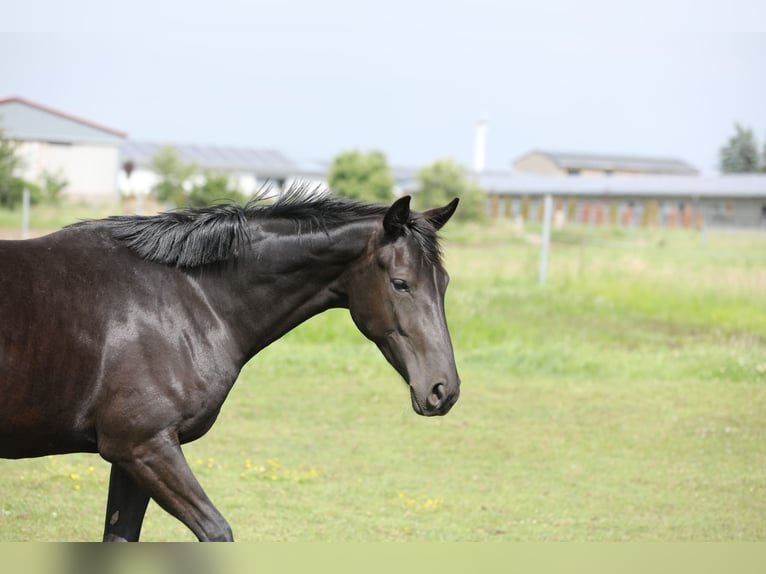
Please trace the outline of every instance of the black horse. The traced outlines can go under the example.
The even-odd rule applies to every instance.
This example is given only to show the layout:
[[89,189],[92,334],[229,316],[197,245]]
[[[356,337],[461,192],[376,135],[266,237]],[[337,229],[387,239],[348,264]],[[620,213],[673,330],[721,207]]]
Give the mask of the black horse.
[[449,278],[442,264],[436,233],[454,213],[458,199],[444,207],[420,213],[410,210],[410,197],[403,197],[389,207],[352,202],[298,190],[269,205],[255,199],[244,206],[230,204],[176,211],[149,217],[125,216],[82,222],[36,240],[0,242],[0,458],[21,458],[71,452],[96,452],[112,464],[103,540],[138,540],[149,497],[187,526],[201,540],[232,540],[231,528],[206,495],[185,460],[180,446],[208,432],[244,364],[262,349],[310,317],[330,308],[347,307],[360,331],[373,341],[409,385],[413,409],[420,415],[446,415],[458,398],[460,384],[444,313],[444,296]]

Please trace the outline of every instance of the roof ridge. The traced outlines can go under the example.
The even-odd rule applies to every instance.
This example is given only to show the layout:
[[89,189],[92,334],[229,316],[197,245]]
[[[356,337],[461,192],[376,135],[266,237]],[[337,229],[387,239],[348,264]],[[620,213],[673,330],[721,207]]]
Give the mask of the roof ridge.
[[536,150],[537,153],[553,156],[559,156],[578,157],[596,159],[626,159],[646,161],[673,161],[687,163],[685,160],[675,156],[649,155],[638,154],[616,153],[584,152],[572,151]]
[[0,105],[10,103],[19,103],[66,119],[72,121],[85,125],[89,127],[115,135],[122,138],[127,138],[127,133],[80,117],[28,99],[20,96],[12,96],[0,99]]

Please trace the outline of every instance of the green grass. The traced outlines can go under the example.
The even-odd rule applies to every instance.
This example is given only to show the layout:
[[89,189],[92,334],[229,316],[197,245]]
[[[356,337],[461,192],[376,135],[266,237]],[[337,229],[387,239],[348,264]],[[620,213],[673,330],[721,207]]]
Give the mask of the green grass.
[[[463,384],[461,400],[445,418],[425,419],[413,414],[406,387],[375,348],[356,331],[346,311],[331,311],[306,323],[255,358],[243,372],[211,433],[184,450],[202,484],[232,525],[237,540],[366,541],[765,541],[766,533],[766,235],[573,227],[554,233],[548,286],[537,286],[538,245],[501,222],[480,226],[463,225],[445,229],[445,254],[452,279],[447,298],[448,316]],[[0,461],[0,538],[4,540],[99,540],[109,467],[95,455],[71,455],[20,461]],[[186,528],[152,504],[144,528],[144,540],[192,540]]]
[[[71,204],[65,203],[59,206],[47,204],[31,206],[29,223],[30,229],[36,231],[37,234],[57,229],[84,219],[89,219],[105,217],[109,215],[125,212],[128,207],[115,201],[113,204],[91,205],[83,203]],[[20,207],[12,210],[0,208],[0,231],[4,231],[6,236],[9,232],[19,232],[22,224],[22,213]]]

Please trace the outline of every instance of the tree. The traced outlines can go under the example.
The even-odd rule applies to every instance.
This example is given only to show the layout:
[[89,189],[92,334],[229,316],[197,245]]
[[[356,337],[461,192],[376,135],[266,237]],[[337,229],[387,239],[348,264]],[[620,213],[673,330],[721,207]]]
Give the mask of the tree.
[[456,197],[460,198],[460,204],[455,214],[456,218],[460,220],[475,220],[483,217],[486,194],[478,185],[468,177],[466,171],[451,159],[441,159],[428,166],[421,168],[416,175],[419,187],[414,196],[414,202],[418,210],[423,210],[443,206]]
[[177,206],[186,205],[186,191],[184,187],[197,170],[196,164],[186,164],[182,162],[174,148],[169,145],[159,150],[152,160],[152,168],[159,177],[159,181],[152,190],[160,201],[173,203]]
[[760,171],[760,161],[757,143],[754,135],[752,129],[745,128],[738,123],[735,123],[736,134],[730,138],[727,146],[720,149],[720,168],[723,173],[750,173]]
[[61,192],[67,187],[69,183],[65,176],[60,172],[55,172],[43,171],[41,175],[41,194],[44,201],[51,204],[56,205],[60,202]]
[[204,207],[216,201],[225,200],[243,203],[245,199],[241,192],[235,187],[231,185],[227,174],[213,170],[207,170],[202,181],[194,185],[186,199],[188,204],[193,207]]
[[328,175],[328,182],[333,192],[340,196],[355,199],[378,203],[389,203],[393,198],[393,188],[395,183],[390,171],[385,154],[379,151],[372,151],[366,154],[355,150],[342,153],[335,158]]
[[220,200],[244,202],[245,198],[236,186],[231,185],[229,177],[225,172],[209,169],[200,174],[198,166],[194,163],[187,164],[181,161],[174,147],[167,146],[159,150],[152,160],[152,167],[159,177],[159,181],[152,190],[160,201],[172,203],[177,206],[203,207]]
[[60,192],[68,186],[68,182],[61,172],[55,173],[44,171],[40,174],[38,182],[27,181],[17,175],[23,164],[22,159],[16,154],[17,148],[16,144],[5,136],[0,128],[0,207],[12,209],[19,205],[23,199],[23,194],[25,187],[30,193],[30,203],[35,204],[42,202],[57,204],[60,199]]
[[16,155],[16,146],[13,141],[7,138],[1,128],[0,131],[0,207],[13,208],[21,202],[25,185],[24,180],[16,175],[17,170],[21,167],[21,161],[20,157]]

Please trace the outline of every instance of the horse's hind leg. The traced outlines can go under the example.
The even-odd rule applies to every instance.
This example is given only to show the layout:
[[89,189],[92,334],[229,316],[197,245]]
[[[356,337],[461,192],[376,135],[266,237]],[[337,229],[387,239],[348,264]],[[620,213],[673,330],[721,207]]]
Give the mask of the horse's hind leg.
[[149,495],[135,484],[128,474],[117,465],[113,464],[111,470],[103,541],[138,541],[143,520],[149,500]]
[[162,434],[140,444],[115,449],[106,438],[98,443],[102,456],[120,467],[132,480],[135,484],[155,500],[161,507],[186,525],[197,537],[200,541],[233,541],[232,533],[228,523],[208,498],[189,467],[177,440],[168,434]]

